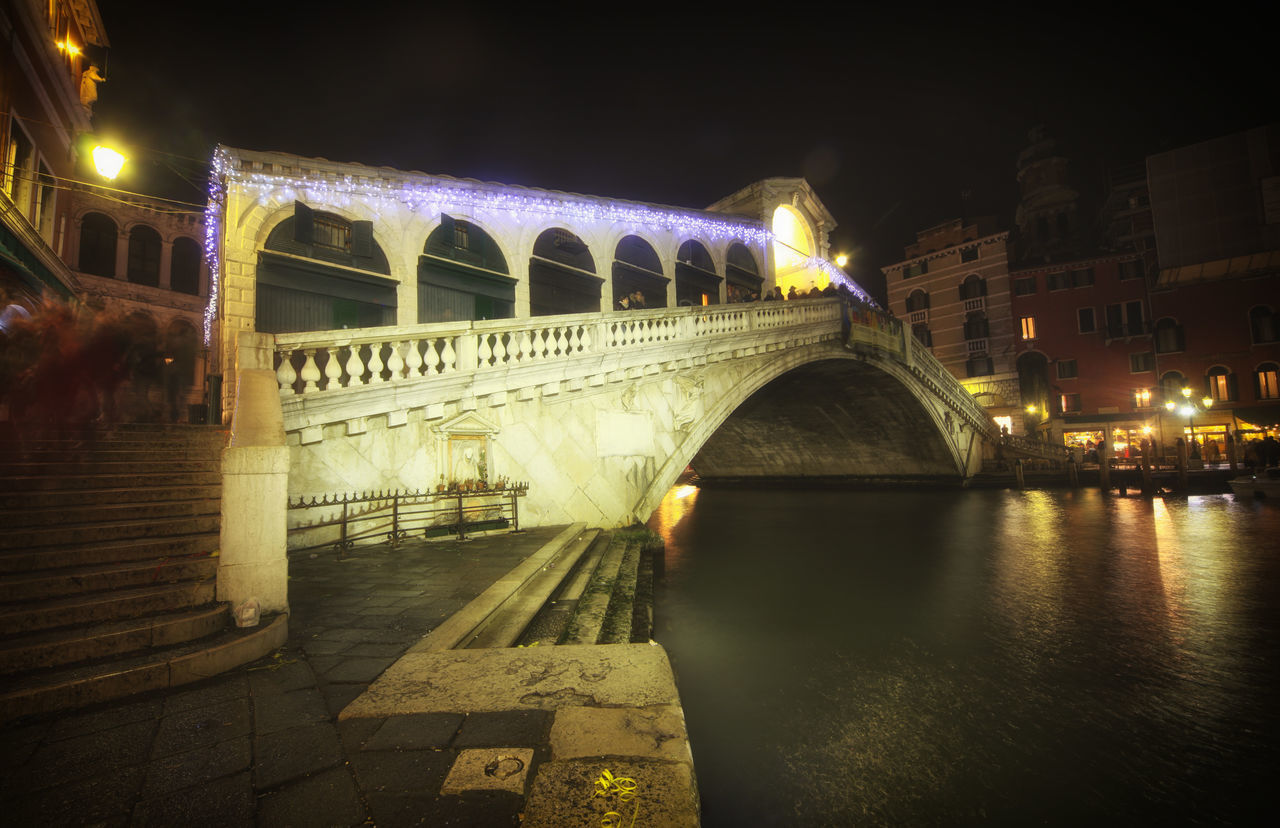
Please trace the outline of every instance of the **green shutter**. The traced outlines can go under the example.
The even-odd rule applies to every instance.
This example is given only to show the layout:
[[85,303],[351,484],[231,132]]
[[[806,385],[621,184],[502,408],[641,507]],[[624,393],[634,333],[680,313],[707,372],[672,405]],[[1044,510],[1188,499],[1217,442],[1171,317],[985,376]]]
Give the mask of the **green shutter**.
[[371,221],[354,221],[352,225],[352,252],[354,256],[366,258],[373,257],[373,233]]
[[295,201],[294,210],[294,241],[308,245],[312,243],[314,235],[313,211],[303,203]]

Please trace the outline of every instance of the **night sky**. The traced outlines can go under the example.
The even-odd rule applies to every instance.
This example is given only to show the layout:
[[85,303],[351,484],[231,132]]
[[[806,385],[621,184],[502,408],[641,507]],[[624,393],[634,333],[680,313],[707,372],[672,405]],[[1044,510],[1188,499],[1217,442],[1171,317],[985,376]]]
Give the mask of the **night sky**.
[[[957,216],[998,215],[1008,226],[1016,198],[1015,163],[1032,126],[1043,123],[1072,161],[1081,191],[1099,190],[1107,164],[1141,161],[1145,155],[1274,121],[1276,69],[1265,62],[1264,28],[1233,20],[1152,21],[1132,11],[1053,4],[1070,15],[929,13],[907,3],[833,14],[814,4],[774,4],[767,14],[689,12],[686,8],[640,4],[538,5],[535,13],[500,12],[495,4],[432,4],[410,11],[402,3],[223,3],[206,19],[171,2],[99,0],[111,48],[95,114],[95,129],[155,155],[195,180],[214,143],[687,207],[703,207],[763,177],[803,175],[838,220],[831,248],[852,253],[855,278],[879,293],[879,266],[898,260],[917,230]],[[144,190],[154,185],[137,178],[123,187]],[[185,198],[204,200],[200,191],[188,187]]]

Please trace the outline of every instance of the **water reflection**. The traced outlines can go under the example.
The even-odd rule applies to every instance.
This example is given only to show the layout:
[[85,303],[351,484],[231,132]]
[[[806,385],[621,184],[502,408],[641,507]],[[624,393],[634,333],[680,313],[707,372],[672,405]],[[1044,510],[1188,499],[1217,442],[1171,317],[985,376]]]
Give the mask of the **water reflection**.
[[658,638],[670,651],[684,699],[708,825],[1047,822],[1162,818],[1228,824],[1258,804],[1277,767],[1277,612],[1279,510],[1222,496],[1166,502],[1101,496],[1097,491],[835,492],[697,490],[667,497],[651,525],[666,537],[670,562],[658,598]]

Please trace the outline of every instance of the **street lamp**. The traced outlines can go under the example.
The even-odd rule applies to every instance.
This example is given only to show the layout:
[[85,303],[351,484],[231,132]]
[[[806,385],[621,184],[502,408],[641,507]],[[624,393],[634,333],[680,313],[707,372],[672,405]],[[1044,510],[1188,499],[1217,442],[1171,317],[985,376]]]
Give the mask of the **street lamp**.
[[842,253],[837,255],[835,262],[839,267],[844,268],[848,264],[849,258],[847,254]]
[[1199,408],[1191,399],[1192,389],[1184,386],[1181,390],[1184,401],[1180,409],[1172,399],[1165,403],[1166,409],[1171,412],[1178,408],[1181,414],[1187,417],[1191,441],[1195,446],[1195,437],[1193,417],[1198,412],[1208,412],[1214,402],[1213,398],[1207,395],[1201,399]]
[[104,145],[97,145],[91,152],[95,167],[100,176],[108,180],[115,180],[127,159],[122,153]]

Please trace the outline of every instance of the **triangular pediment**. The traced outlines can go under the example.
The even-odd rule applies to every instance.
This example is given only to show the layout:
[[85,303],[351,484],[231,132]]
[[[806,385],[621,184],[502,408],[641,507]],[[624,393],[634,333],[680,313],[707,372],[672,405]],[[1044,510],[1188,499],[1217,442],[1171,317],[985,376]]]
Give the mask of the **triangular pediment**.
[[453,435],[496,435],[500,430],[499,426],[469,410],[433,426],[432,430],[438,433]]

